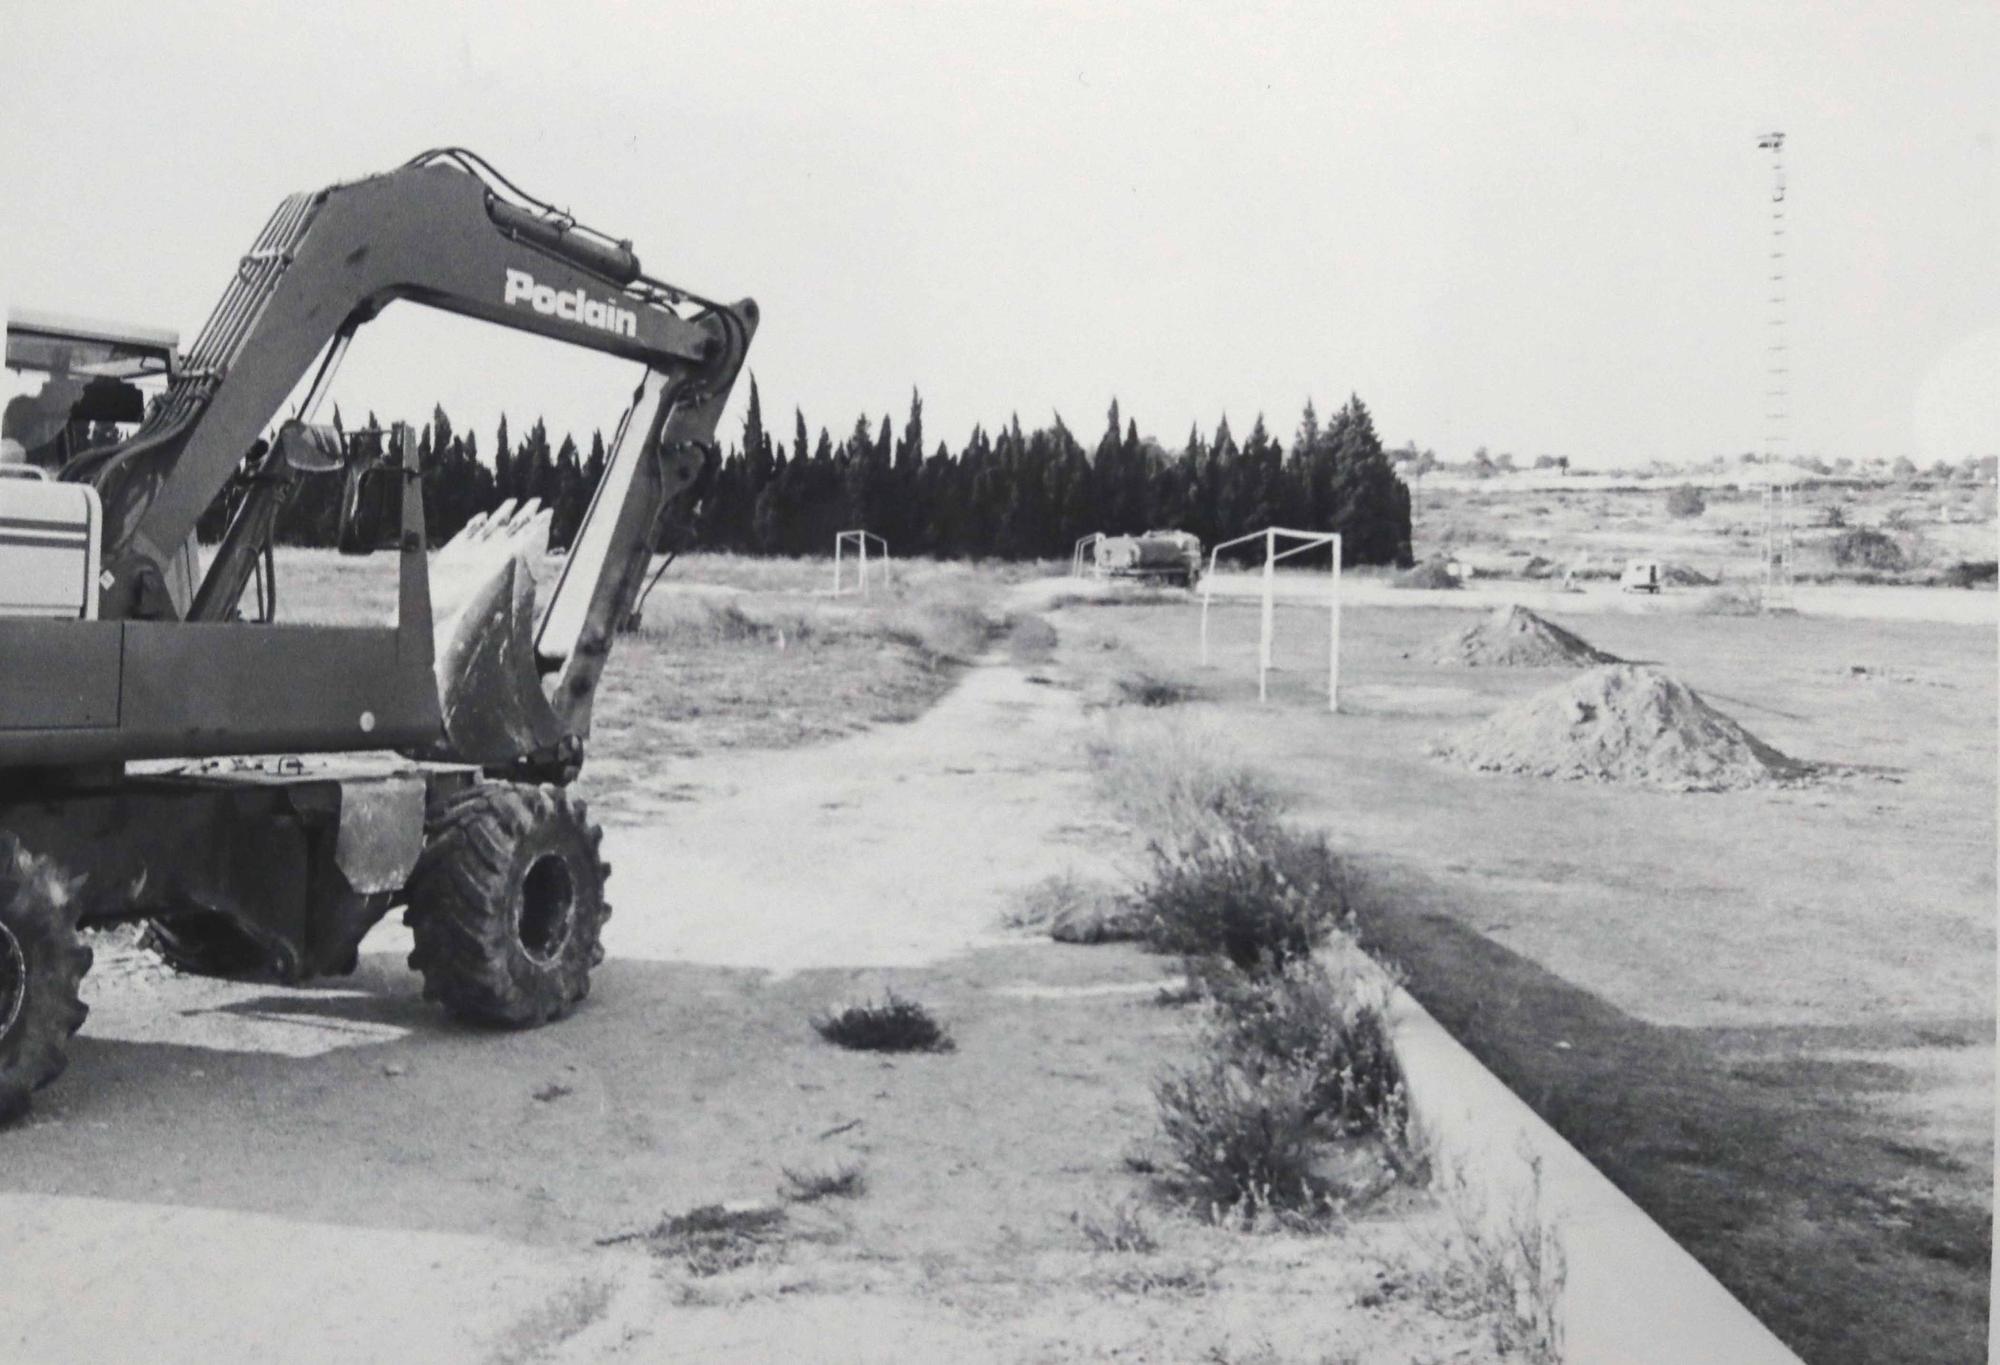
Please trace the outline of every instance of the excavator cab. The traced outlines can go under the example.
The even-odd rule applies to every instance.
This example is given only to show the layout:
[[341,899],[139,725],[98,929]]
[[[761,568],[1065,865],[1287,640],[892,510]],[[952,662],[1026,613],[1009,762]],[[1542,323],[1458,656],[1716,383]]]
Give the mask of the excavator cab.
[[[173,332],[10,309],[5,336],[5,407],[0,419],[0,615],[84,619],[95,618],[103,532],[102,507],[92,486],[57,480],[68,462],[94,445],[113,443],[143,420],[149,392],[158,394],[176,370],[178,338]],[[178,585],[182,602],[191,598],[197,551],[191,540],[168,580]]]

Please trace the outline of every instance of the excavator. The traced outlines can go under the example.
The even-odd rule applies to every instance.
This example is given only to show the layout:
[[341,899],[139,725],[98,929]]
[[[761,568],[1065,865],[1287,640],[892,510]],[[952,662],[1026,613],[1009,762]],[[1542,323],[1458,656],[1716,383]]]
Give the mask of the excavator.
[[[401,905],[426,994],[463,1021],[511,1029],[559,1020],[587,997],[608,910],[599,830],[574,790],[615,632],[641,595],[660,526],[699,495],[715,460],[714,430],[759,322],[754,301],[718,302],[646,274],[630,245],[521,190],[473,152],[431,150],[388,172],[283,199],[184,355],[155,335],[10,319],[8,363],[49,373],[43,394],[9,406],[7,442],[0,446],[0,1120],[18,1116],[59,1073],[87,1012],[78,987],[93,958],[83,930],[140,920],[170,963],[193,971],[266,971],[287,982],[353,972],[364,935]],[[605,471],[544,602],[528,560],[547,515],[505,504],[434,554],[425,539],[422,468],[407,426],[352,434],[314,421],[356,333],[400,300],[638,363],[639,378],[608,450]],[[342,549],[368,550],[377,540],[350,525],[364,484],[389,484],[396,507],[386,549],[397,557],[394,623],[334,626],[278,619],[273,533],[286,499],[312,478],[344,479]],[[197,520],[225,493],[234,511],[204,564]],[[132,418],[123,440],[75,448],[62,433]],[[139,369],[165,381],[149,404],[133,382]]]

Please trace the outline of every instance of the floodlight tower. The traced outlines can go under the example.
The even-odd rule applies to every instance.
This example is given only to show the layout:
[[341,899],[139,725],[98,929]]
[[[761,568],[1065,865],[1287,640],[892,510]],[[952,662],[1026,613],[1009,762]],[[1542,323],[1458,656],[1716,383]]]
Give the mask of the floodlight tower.
[[1765,409],[1764,440],[1765,481],[1762,495],[1764,568],[1761,603],[1764,612],[1791,607],[1794,546],[1792,519],[1793,489],[1784,466],[1788,458],[1789,378],[1786,189],[1783,153],[1785,134],[1776,130],[1760,138],[1758,147],[1771,153],[1770,226],[1767,278],[1768,319],[1764,400]]

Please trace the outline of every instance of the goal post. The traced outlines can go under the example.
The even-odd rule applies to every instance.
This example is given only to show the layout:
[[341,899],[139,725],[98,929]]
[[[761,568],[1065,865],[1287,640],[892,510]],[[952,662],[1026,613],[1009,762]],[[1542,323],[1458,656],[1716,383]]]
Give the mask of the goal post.
[[[1276,526],[1216,544],[1211,550],[1207,574],[1203,578],[1200,630],[1200,661],[1205,667],[1209,662],[1209,608],[1213,595],[1220,550],[1262,541],[1265,551],[1260,587],[1260,633],[1258,663],[1259,702],[1268,701],[1268,674],[1271,669],[1275,629],[1276,565],[1283,559],[1322,547],[1331,547],[1331,563],[1329,600],[1328,711],[1339,711],[1339,675],[1341,632],[1341,608],[1342,536],[1338,533],[1305,532]],[[1280,541],[1292,542],[1281,550]]]
[[876,561],[879,565],[879,575],[886,586],[890,580],[890,555],[888,543],[880,535],[864,530],[837,531],[835,548],[833,594],[839,597],[845,590],[843,585],[845,561],[851,548],[856,562],[855,585],[863,597],[867,596],[871,586],[870,546],[877,547]]

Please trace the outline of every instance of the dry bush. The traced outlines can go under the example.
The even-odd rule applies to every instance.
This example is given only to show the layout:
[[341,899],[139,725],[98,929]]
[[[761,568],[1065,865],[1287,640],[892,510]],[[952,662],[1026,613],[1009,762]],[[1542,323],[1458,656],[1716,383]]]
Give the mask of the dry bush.
[[1690,518],[1699,516],[1706,511],[1707,504],[1702,490],[1692,485],[1682,485],[1667,491],[1666,508],[1668,515],[1677,518]]
[[1404,1104],[1402,1075],[1391,1045],[1384,1013],[1385,990],[1359,971],[1334,972],[1308,964],[1265,979],[1247,979],[1219,990],[1216,1044],[1225,1055],[1256,1075],[1290,1067],[1309,1078],[1314,1118],[1342,1136],[1401,1133]]
[[1880,530],[1857,526],[1844,531],[1832,540],[1829,547],[1834,563],[1842,568],[1859,568],[1880,571],[1896,571],[1906,567],[1906,555],[1895,539]]
[[1162,1076],[1154,1089],[1167,1156],[1163,1175],[1175,1192],[1207,1208],[1218,1220],[1232,1211],[1263,1206],[1285,1209],[1309,1208],[1321,1200],[1325,1192],[1314,1170],[1314,1158],[1324,1138],[1314,1116],[1316,1101],[1311,1077],[1294,1068],[1252,1073],[1222,1055],[1208,1055],[1194,1065]]
[[867,1001],[811,1020],[813,1028],[826,1040],[849,1050],[888,1052],[949,1052],[955,1045],[947,1032],[921,1003],[899,998],[889,991],[880,1002]]
[[1147,920],[1147,942],[1157,950],[1190,956],[1219,955],[1247,974],[1278,974],[1290,963],[1309,957],[1331,931],[1343,910],[1343,873],[1323,834],[1297,832],[1264,815],[1246,819],[1213,818],[1200,822],[1178,840],[1151,844],[1153,868],[1136,899]]
[[1970,589],[1982,584],[1991,584],[2000,578],[2000,563],[1993,560],[1978,561],[1957,561],[1944,571],[1942,581],[1947,586]]

